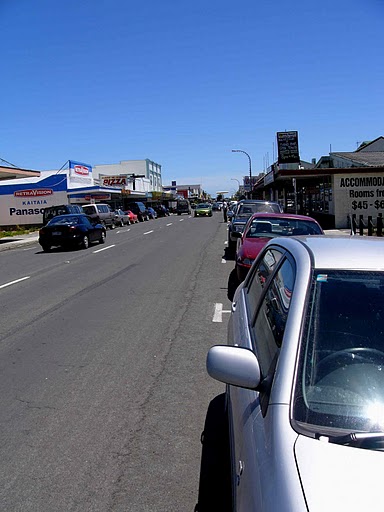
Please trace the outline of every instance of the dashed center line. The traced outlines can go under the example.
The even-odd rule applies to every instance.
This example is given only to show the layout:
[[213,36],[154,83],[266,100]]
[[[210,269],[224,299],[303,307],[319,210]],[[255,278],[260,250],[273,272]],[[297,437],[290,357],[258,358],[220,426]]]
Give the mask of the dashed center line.
[[170,223],[166,224],[166,226],[171,226],[172,224],[173,223]]
[[22,278],[3,284],[4,285],[0,285],[0,289],[13,285],[28,279],[31,277],[29,276],[27,276]]
[[94,254],[107,250],[113,247],[115,247],[115,244],[105,247],[102,247],[104,248],[93,251]]
[[151,230],[142,234],[146,235],[154,232],[153,231],[153,230]]

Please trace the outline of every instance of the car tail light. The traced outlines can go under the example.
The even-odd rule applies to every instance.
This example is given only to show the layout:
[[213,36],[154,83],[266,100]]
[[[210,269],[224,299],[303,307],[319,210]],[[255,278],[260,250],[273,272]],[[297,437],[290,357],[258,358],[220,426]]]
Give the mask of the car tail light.
[[46,230],[43,228],[42,227],[39,231],[39,235],[42,235],[46,233]]

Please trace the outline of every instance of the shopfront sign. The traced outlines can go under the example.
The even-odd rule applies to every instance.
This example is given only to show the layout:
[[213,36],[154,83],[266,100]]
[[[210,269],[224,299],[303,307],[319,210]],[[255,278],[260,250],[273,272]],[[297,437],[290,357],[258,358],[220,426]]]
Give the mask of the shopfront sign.
[[384,171],[383,173],[357,174],[353,174],[335,175],[333,187],[334,197],[335,219],[336,227],[339,227],[343,222],[345,225],[348,215],[352,214],[363,215],[365,219],[367,216],[377,217],[379,213],[384,214]]
[[277,132],[278,159],[278,164],[293,163],[299,163],[300,161],[299,151],[298,144],[298,131],[288,131],[286,132]]
[[103,175],[105,176],[101,176],[103,186],[111,186],[121,188],[125,187],[128,184],[129,180],[128,176],[126,175],[107,176]]
[[70,159],[69,164],[69,188],[79,187],[79,184],[84,185],[92,186],[93,184],[92,166],[84,163],[72,161]]

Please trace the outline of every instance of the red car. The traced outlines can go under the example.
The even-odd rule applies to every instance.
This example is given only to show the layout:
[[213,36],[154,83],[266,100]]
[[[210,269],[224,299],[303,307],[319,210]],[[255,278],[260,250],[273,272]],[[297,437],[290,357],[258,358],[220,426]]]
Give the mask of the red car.
[[237,243],[236,260],[236,270],[237,276],[240,282],[244,280],[253,262],[256,258],[261,250],[271,238],[283,236],[316,235],[322,235],[324,234],[319,224],[312,217],[291,214],[267,213],[256,213],[251,216],[246,225],[242,234],[235,232],[232,234],[238,239]]
[[139,217],[130,210],[125,210],[127,211],[123,212],[129,216],[130,224],[136,223],[139,222],[138,218]]

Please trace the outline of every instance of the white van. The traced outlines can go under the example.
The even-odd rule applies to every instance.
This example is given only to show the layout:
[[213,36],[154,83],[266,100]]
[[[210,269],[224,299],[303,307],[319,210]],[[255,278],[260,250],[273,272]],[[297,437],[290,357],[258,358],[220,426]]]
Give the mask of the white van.
[[111,229],[115,229],[115,214],[107,204],[103,204],[99,203],[100,204],[88,204],[82,206],[84,213],[93,219],[97,219],[101,223],[107,227]]

